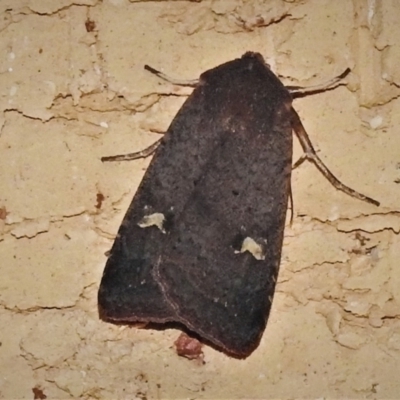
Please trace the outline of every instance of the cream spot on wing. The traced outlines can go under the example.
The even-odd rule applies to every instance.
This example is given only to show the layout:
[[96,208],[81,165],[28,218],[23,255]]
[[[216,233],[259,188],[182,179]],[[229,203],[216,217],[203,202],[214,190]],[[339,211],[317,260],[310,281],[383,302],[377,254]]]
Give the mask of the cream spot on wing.
[[[265,246],[258,243],[253,239],[250,237],[246,237],[244,240],[240,251],[236,251],[236,253],[243,253],[247,251],[251,253],[255,259],[260,260],[264,260],[266,254],[265,250]],[[266,239],[265,242],[266,244]]]
[[146,228],[151,226],[155,226],[159,228],[163,233],[167,233],[166,232],[163,226],[165,219],[164,215],[161,213],[154,213],[143,217],[141,221],[138,222],[138,226],[142,228]]

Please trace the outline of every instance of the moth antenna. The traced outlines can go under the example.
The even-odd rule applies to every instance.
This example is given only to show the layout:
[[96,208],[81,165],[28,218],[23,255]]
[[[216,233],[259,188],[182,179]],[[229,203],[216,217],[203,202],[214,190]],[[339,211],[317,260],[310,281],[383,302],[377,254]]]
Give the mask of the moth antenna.
[[346,83],[342,81],[351,71],[348,67],[344,72],[330,80],[324,83],[311,86],[307,87],[293,86],[285,86],[293,96],[302,95],[329,90]]
[[187,86],[194,87],[198,85],[199,81],[199,79],[186,80],[178,79],[171,77],[170,77],[162,72],[157,70],[149,65],[144,65],[144,69],[148,71],[162,79],[170,83],[181,86]]

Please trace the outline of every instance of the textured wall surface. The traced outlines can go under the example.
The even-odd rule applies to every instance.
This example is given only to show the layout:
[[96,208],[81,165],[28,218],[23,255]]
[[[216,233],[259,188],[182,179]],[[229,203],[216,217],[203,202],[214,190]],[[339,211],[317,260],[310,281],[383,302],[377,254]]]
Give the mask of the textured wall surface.
[[[39,399],[89,398],[149,399],[164,398],[398,398],[400,391],[400,270],[399,265],[400,243],[400,42],[400,2],[396,0],[218,0],[192,1],[62,0],[1,0],[0,11],[0,398]],[[178,78],[196,78],[205,70],[242,55],[247,50],[260,52],[286,84],[307,86],[323,82],[351,68],[346,84],[333,90],[296,100],[294,104],[321,158],[345,184],[381,202],[379,209],[337,192],[311,164],[305,163],[294,171],[292,180],[295,209],[293,225],[287,226],[280,275],[269,324],[258,349],[246,360],[236,360],[205,346],[204,364],[177,356],[173,343],[180,333],[175,330],[156,331],[108,324],[98,320],[96,296],[108,249],[150,159],[103,165],[99,157],[140,150],[159,138],[190,91],[158,79],[143,69],[145,63]],[[295,139],[294,159],[302,154]]]

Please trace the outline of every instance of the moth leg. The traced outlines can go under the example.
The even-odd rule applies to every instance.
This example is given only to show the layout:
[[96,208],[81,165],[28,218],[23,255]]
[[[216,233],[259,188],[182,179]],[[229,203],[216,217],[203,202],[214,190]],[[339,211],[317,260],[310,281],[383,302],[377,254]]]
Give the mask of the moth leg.
[[343,83],[340,81],[351,71],[348,67],[344,72],[330,80],[324,83],[312,86],[307,87],[293,86],[285,86],[293,96],[298,95],[303,95],[323,91],[334,88]]
[[129,161],[138,159],[142,158],[146,158],[154,153],[160,144],[162,139],[159,139],[151,145],[144,149],[140,151],[132,153],[121,155],[110,156],[102,157],[101,160],[103,162],[126,161]]
[[290,183],[289,190],[289,197],[291,213],[290,220],[290,225],[291,227],[293,223],[294,209],[294,203],[292,189],[291,185]]
[[306,159],[314,163],[315,165],[330,183],[338,190],[342,191],[350,196],[369,203],[379,206],[379,202],[354,190],[345,185],[336,178],[317,155],[314,149],[307,133],[296,111],[292,107],[292,127],[296,134],[304,151],[304,155],[295,163],[295,168]]
[[176,85],[183,86],[187,86],[194,87],[198,85],[199,81],[199,79],[187,80],[181,80],[170,77],[167,75],[153,68],[148,65],[145,65],[144,68],[148,71],[159,77],[164,80]]
[[[153,154],[158,147],[162,139],[160,139],[148,147],[141,151],[122,155],[108,156],[100,158],[102,162],[128,161],[135,160],[141,158],[145,158]],[[198,79],[190,80],[180,80],[170,77],[163,73],[145,64],[144,69],[154,74],[162,79],[174,84],[182,86],[191,86],[193,87],[197,85],[199,81]]]
[[303,155],[293,164],[292,169],[293,170],[300,166],[307,158],[307,156],[304,152]]

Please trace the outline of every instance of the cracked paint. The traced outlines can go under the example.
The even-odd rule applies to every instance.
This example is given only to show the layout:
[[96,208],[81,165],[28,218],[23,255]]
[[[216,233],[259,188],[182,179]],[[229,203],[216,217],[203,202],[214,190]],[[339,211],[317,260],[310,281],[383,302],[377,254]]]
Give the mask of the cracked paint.
[[[400,252],[400,166],[399,104],[400,94],[399,1],[264,1],[254,0],[152,1],[104,0],[4,0],[0,2],[0,279],[0,398],[8,398],[212,398],[396,398],[400,390],[397,372],[400,367],[400,270],[397,263]],[[247,360],[234,360],[204,345],[204,363],[196,364],[177,355],[173,344],[180,333],[172,328],[163,331],[113,325],[98,320],[97,291],[106,258],[117,229],[150,160],[101,164],[100,157],[141,150],[159,139],[191,90],[163,82],[143,69],[145,63],[181,79],[196,79],[203,71],[253,50],[260,52],[287,84],[305,86],[323,82],[351,67],[346,86],[298,100],[294,103],[319,155],[343,183],[382,202],[379,209],[339,193],[307,162],[293,172],[294,221],[286,230],[280,274],[271,315],[259,348]],[[295,139],[294,160],[302,154]]]

